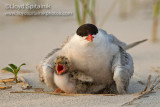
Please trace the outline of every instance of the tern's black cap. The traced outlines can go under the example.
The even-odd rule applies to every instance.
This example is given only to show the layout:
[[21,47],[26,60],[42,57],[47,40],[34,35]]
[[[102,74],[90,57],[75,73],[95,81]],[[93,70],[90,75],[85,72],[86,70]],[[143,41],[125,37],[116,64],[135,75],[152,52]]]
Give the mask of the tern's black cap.
[[88,34],[95,35],[98,33],[98,30],[96,26],[92,24],[84,24],[82,25],[78,28],[76,32],[77,34],[78,35],[83,37],[84,36],[88,36]]

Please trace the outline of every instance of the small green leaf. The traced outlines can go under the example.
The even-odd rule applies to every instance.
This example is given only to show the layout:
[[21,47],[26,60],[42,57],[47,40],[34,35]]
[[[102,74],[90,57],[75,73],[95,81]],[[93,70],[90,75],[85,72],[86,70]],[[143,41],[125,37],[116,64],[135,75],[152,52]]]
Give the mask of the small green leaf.
[[17,72],[20,70],[21,66],[26,65],[24,62],[23,64],[22,64],[17,68]]
[[15,72],[17,70],[17,66],[13,64],[8,64]]
[[23,64],[19,65],[21,66],[26,65],[24,62]]
[[5,68],[1,69],[9,72],[10,72],[14,74],[13,70],[11,68],[7,67]]

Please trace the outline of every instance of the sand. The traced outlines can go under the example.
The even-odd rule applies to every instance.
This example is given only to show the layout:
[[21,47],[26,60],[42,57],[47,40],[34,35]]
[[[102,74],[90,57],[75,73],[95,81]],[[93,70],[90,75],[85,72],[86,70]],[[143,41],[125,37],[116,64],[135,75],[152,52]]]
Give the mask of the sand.
[[[66,36],[74,34],[78,26],[75,20],[75,16],[57,17],[35,17],[28,19],[24,21],[17,17],[12,17],[0,16],[2,20],[0,20],[0,68],[6,67],[8,63],[13,63],[19,65],[24,62],[28,65],[22,67],[22,71],[25,70],[30,72],[25,73],[20,71],[19,76],[23,76],[27,81],[33,88],[44,88],[45,91],[54,91],[38,80],[38,73],[35,68],[35,67],[45,55],[49,52],[54,48],[59,47],[61,43]],[[145,86],[138,83],[138,81],[146,82],[148,75],[152,75],[152,80],[155,76],[160,75],[160,42],[153,43],[152,44],[150,40],[128,51],[132,56],[134,61],[135,73],[131,80],[128,91],[129,94],[124,95],[112,96],[100,96],[96,95],[76,96],[61,96],[45,94],[27,93],[9,93],[12,91],[21,91],[22,89],[17,85],[13,85],[12,89],[0,90],[0,107],[26,107],[30,106],[39,107],[51,107],[59,107],[64,106],[83,107],[87,106],[88,107],[92,106],[99,107],[117,107],[131,100],[135,97],[137,97],[133,94],[143,90]],[[152,18],[148,15],[140,14],[143,12],[138,12],[134,17],[130,17],[125,20],[121,20],[117,15],[116,9],[111,15],[106,22],[103,27],[108,33],[111,33],[124,42],[129,43],[147,38],[150,39],[152,24]],[[151,106],[155,107],[160,105],[160,90],[156,90],[156,93],[149,94],[147,98],[143,98],[136,101],[130,106],[139,106],[137,107],[146,106]],[[74,12],[74,7],[72,1],[68,2],[56,1],[57,5],[54,5],[53,9],[60,9]],[[99,15],[97,19],[97,23],[99,24],[103,15],[102,10],[107,8],[103,2],[105,0],[101,0],[101,1],[97,3],[97,11],[101,11],[96,15]],[[0,72],[0,79],[9,78],[14,76],[9,73],[4,73]],[[160,26],[158,29],[158,38],[160,38]],[[153,67],[159,71],[156,72],[152,69]],[[107,6],[109,6],[111,2],[108,3]]]

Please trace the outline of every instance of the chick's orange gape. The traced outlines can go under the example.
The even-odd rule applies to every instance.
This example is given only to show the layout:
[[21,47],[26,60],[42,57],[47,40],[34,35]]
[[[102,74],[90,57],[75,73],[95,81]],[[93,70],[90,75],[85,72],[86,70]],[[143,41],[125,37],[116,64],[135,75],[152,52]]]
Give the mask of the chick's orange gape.
[[63,65],[59,64],[58,65],[56,68],[58,74],[62,74],[60,73],[64,72],[65,68]]

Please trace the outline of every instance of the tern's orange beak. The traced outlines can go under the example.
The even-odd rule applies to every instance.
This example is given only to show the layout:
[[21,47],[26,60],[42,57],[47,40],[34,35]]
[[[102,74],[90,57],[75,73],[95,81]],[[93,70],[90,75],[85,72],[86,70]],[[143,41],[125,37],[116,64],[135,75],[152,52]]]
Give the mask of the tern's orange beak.
[[94,38],[90,33],[87,37],[88,38],[84,38],[89,41],[93,41],[93,37]]
[[60,73],[64,72],[65,68],[63,65],[59,64],[58,65],[56,68],[58,74],[62,74]]

